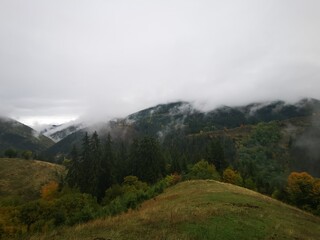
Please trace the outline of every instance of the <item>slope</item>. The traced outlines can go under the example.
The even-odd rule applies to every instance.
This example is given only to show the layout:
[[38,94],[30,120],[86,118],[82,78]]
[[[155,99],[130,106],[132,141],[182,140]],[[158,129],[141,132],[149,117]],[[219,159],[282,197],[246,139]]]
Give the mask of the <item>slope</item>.
[[142,204],[139,210],[126,213],[119,216],[97,220],[71,228],[66,228],[49,235],[34,236],[30,239],[82,239],[86,240],[99,239],[171,239],[238,239],[320,239],[320,218],[319,218],[273,199],[247,189],[232,185],[209,180],[186,181],[168,189],[162,194],[157,197]]
[[84,131],[97,130],[99,135],[110,133],[113,139],[119,138],[116,136],[126,136],[119,139],[129,139],[143,135],[147,135],[157,137],[161,141],[169,140],[174,136],[185,136],[191,134],[196,134],[202,132],[208,132],[230,128],[237,128],[244,124],[256,124],[260,122],[266,122],[274,120],[284,120],[296,117],[306,117],[320,112],[320,101],[313,99],[304,99],[294,104],[287,104],[282,101],[277,101],[266,103],[254,103],[246,106],[238,107],[229,107],[225,106],[206,112],[195,109],[192,104],[187,102],[178,102],[163,104],[134,113],[123,119],[118,119],[104,124],[104,127],[99,127],[91,126],[85,129],[82,129],[69,135],[47,150],[45,154],[51,157],[63,154],[68,154],[72,148],[72,144],[80,146]]
[[60,181],[61,176],[65,175],[65,169],[63,166],[45,162],[33,160],[16,159],[0,158],[0,199],[2,200],[5,198],[14,198],[18,197],[24,200],[30,200],[38,198],[39,196],[41,186],[47,183],[51,180]]
[[6,149],[11,148],[18,150],[30,150],[34,152],[39,152],[44,150],[53,145],[54,143],[52,140],[38,133],[31,128],[19,122],[9,118],[0,117],[0,152]]
[[71,122],[69,122],[59,125],[55,125],[43,126],[43,127],[39,129],[39,131],[42,135],[46,136],[51,139],[55,142],[59,142],[60,140],[81,129],[85,126],[81,123],[74,121]]

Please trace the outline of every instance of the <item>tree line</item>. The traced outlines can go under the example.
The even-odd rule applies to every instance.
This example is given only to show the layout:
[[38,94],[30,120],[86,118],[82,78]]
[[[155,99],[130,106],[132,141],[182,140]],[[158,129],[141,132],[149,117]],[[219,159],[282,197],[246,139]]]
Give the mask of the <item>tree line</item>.
[[121,183],[124,177],[130,175],[138,177],[142,181],[152,184],[164,177],[166,173],[165,158],[159,143],[155,138],[149,137],[144,137],[133,141],[127,154],[127,147],[123,145],[118,149],[116,149],[109,134],[103,144],[102,144],[96,131],[90,136],[86,133],[82,141],[82,145],[80,151],[74,146],[71,152],[70,160],[67,164],[68,169],[68,173],[66,178],[67,182],[71,187],[78,188],[81,192],[88,193],[95,197],[100,201],[104,196],[106,190],[114,184]]

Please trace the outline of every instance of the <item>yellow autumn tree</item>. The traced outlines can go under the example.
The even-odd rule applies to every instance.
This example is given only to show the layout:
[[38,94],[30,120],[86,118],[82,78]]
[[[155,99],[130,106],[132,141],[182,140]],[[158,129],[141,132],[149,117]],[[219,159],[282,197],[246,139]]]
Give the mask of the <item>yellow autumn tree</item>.
[[293,172],[288,176],[287,187],[287,191],[289,195],[289,199],[295,204],[298,206],[302,206],[310,203],[310,198],[312,198],[312,195],[314,186],[313,185],[315,180],[312,176],[305,172],[297,173],[299,172]]
[[[315,203],[320,206],[320,179],[316,179],[313,184],[312,192],[312,196]],[[319,209],[320,211],[320,208]]]
[[56,181],[51,181],[43,186],[42,187],[40,193],[41,194],[41,198],[45,200],[51,200],[56,197],[57,193],[58,193],[58,189],[59,185]]
[[223,175],[222,177],[224,182],[233,184],[238,185],[242,185],[242,182],[243,180],[240,174],[236,171],[229,167],[230,168],[228,168],[223,171]]

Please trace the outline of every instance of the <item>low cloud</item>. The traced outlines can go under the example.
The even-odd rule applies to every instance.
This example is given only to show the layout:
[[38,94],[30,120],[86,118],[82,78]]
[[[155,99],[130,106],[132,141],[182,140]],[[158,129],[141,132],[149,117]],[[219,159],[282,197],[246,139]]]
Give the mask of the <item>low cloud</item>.
[[292,102],[304,97],[320,98],[320,44],[320,34],[318,30],[320,2],[311,0],[305,1],[291,0],[279,1],[273,0],[262,2],[253,0],[237,1],[211,1],[207,0],[141,1],[137,2],[127,1],[58,1],[48,2],[32,0],[27,4],[22,1],[1,1],[0,6],[0,82],[0,113],[22,120],[26,118],[30,122],[46,118],[53,123],[67,119],[78,117],[91,120],[108,120],[116,117],[120,117],[156,104],[180,100],[190,101],[207,110],[223,105],[240,105],[248,103],[281,99]]

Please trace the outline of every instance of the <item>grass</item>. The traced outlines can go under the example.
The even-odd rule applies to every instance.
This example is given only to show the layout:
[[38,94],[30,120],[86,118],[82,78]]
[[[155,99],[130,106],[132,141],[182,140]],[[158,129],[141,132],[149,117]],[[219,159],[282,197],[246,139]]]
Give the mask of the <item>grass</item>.
[[51,180],[59,181],[60,176],[64,174],[65,170],[63,166],[41,161],[33,160],[16,159],[6,158],[0,158],[0,200],[3,200],[7,198],[11,198],[18,197],[24,200],[30,200],[38,198],[41,187],[43,185]]
[[320,239],[320,218],[255,192],[233,185],[212,181],[197,180],[184,182],[168,189],[164,193],[153,199],[144,202],[139,210],[128,212],[118,216],[95,220],[87,223],[72,227],[60,229],[46,234],[34,236],[30,239],[50,239],[73,240],[78,239],[91,240],[96,238],[109,239],[151,239],[155,240],[166,239],[183,239],[187,240],[208,239]]

